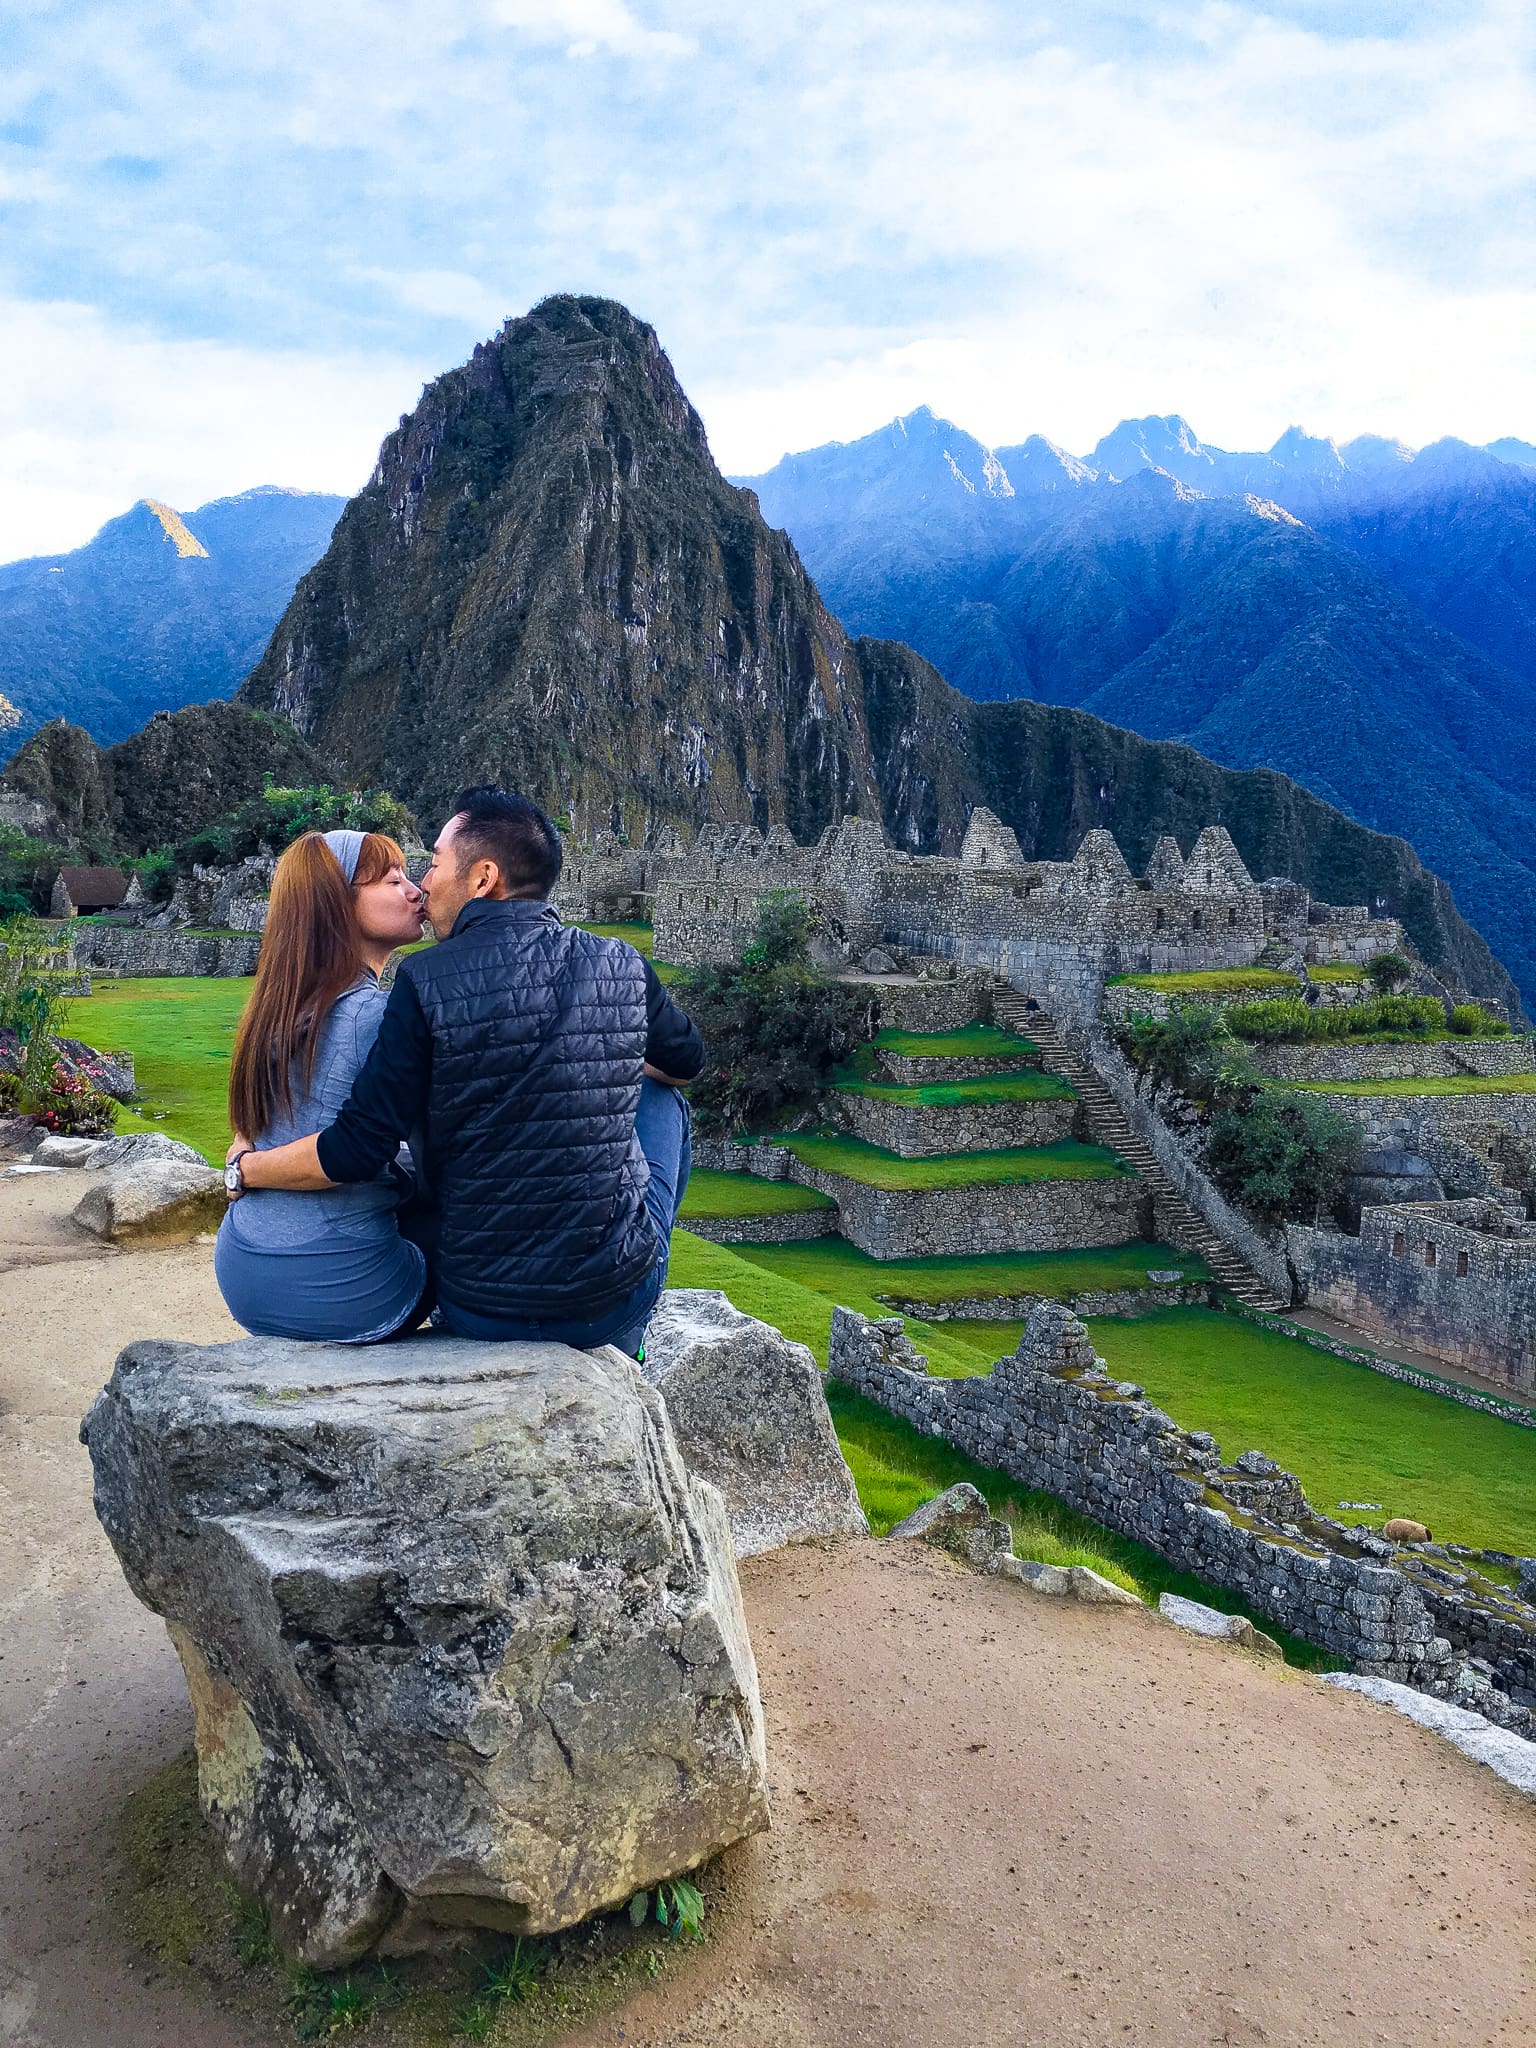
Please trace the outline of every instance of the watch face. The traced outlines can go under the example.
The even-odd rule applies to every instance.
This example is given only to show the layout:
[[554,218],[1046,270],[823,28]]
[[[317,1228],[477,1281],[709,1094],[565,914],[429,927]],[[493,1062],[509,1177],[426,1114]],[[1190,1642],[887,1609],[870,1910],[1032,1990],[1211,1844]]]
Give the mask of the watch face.
[[226,1167],[224,1174],[224,1181],[227,1193],[238,1193],[241,1189],[241,1177],[238,1163],[232,1163]]

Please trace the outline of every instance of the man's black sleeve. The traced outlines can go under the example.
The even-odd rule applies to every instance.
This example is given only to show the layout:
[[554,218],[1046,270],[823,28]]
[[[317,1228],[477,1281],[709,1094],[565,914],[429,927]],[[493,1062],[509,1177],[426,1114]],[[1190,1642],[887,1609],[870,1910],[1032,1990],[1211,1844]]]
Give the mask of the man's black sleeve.
[[319,1167],[331,1182],[345,1184],[373,1180],[394,1158],[400,1143],[424,1123],[431,1073],[431,1039],[419,1001],[410,979],[402,973],[394,983],[373,1047],[355,1079],[350,1096],[331,1125],[318,1136],[317,1151]]
[[705,1061],[703,1041],[697,1028],[671,997],[657,975],[650,961],[643,959],[646,981],[648,1032],[645,1056],[647,1062],[673,1080],[692,1081],[702,1071]]

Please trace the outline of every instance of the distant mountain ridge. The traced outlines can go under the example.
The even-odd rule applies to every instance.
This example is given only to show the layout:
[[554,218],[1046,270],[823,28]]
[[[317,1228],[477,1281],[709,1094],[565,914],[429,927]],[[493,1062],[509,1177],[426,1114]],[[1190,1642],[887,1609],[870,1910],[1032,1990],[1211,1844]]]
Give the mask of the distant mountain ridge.
[[747,482],[769,520],[784,527],[839,615],[853,631],[898,637],[933,660],[970,697],[1075,705],[1152,738],[1176,738],[1233,767],[1276,767],[1375,829],[1403,834],[1447,880],[1528,993],[1536,997],[1536,465],[1510,440],[1485,450],[1446,440],[1417,451],[1373,436],[1338,446],[1292,429],[1263,454],[1236,454],[1205,445],[1178,414],[1123,422],[1082,461],[1038,438],[994,451],[925,408],[860,441],[808,451]]
[[103,745],[135,732],[154,712],[230,695],[259,655],[298,578],[322,552],[345,500],[339,496],[262,487],[181,513],[161,501],[146,498],[107,525],[82,549],[0,565],[0,692],[21,712],[18,741],[60,715],[85,728]]

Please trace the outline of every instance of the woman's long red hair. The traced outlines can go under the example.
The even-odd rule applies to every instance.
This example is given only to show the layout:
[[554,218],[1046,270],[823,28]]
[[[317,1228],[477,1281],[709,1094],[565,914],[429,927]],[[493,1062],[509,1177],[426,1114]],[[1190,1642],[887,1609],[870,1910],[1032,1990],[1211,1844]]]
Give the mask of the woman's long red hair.
[[399,845],[384,834],[368,833],[362,843],[352,886],[322,834],[310,831],[293,843],[278,860],[273,879],[266,926],[253,988],[237,1032],[231,1063],[229,1111],[233,1129],[253,1141],[293,1108],[293,1076],[297,1070],[306,1089],[310,1081],[323,1022],[333,1004],[363,973],[362,942],[351,889],[380,879],[405,860]]

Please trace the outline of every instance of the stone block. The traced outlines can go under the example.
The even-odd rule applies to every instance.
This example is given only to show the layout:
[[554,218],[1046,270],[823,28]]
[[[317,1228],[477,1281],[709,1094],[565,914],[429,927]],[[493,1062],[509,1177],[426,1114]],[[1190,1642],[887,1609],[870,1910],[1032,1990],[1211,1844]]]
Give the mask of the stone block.
[[697,1864],[768,1823],[762,1717],[721,1495],[684,1468],[662,1398],[620,1353],[432,1337],[370,1348],[249,1340],[213,1348],[154,1341],[129,1346],[85,1422],[98,1514],[136,1595],[166,1620],[186,1670],[195,1713],[201,1802],[241,1885],[263,1900],[282,1951],[320,1968],[345,1966],[377,1943],[396,1949],[444,1940],[465,1923],[532,1935],[569,1925]]
[[227,1208],[222,1175],[201,1162],[175,1157],[151,1157],[147,1159],[131,1158],[110,1170],[102,1180],[88,1190],[72,1212],[72,1221],[92,1234],[127,1248],[184,1243],[205,1232],[217,1229]]
[[725,1500],[737,1556],[748,1556],[811,1537],[868,1534],[868,1525],[837,1439],[816,1362],[809,1349],[735,1309],[723,1293],[706,1290],[669,1290],[663,1293],[647,1334],[642,1372],[662,1394],[684,1460],[690,1469],[719,1488]]

